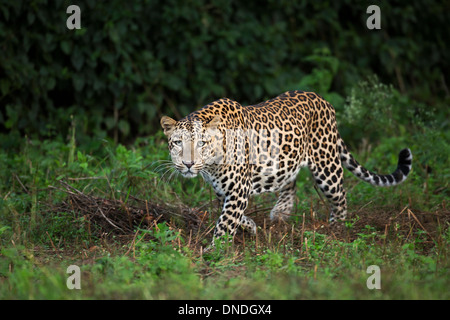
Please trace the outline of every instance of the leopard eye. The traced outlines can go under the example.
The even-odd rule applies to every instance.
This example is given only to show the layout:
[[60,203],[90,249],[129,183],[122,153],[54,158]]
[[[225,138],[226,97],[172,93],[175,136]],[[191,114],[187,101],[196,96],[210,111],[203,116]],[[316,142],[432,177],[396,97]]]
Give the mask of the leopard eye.
[[200,147],[204,146],[206,143],[206,141],[198,141],[197,145]]
[[182,144],[182,140],[176,140],[172,142],[174,143],[173,144],[177,146],[181,146]]

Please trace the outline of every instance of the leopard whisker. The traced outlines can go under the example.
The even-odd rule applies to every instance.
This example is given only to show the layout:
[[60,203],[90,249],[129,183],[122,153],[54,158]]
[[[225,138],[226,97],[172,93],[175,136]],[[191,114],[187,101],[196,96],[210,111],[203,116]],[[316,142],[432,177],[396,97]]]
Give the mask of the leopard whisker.
[[148,164],[144,167],[144,170],[148,169],[152,169],[153,166],[156,166],[162,163],[169,162],[171,162],[171,160],[163,159],[159,159],[161,160],[155,160],[152,162]]
[[[165,181],[163,182],[168,183],[169,179],[168,180],[166,175],[170,172],[173,171],[179,171],[173,166],[169,166],[171,167],[166,168],[165,172],[162,175],[160,179],[160,181]],[[169,175],[170,176],[173,172]]]
[[171,163],[168,163],[160,165],[155,169],[153,170],[154,172],[159,173],[172,167],[173,167],[173,164]]
[[175,174],[175,177],[179,177],[177,176],[181,173],[177,170],[174,170],[171,174],[167,180],[167,183],[169,183],[174,176]]
[[161,162],[159,163],[154,163],[151,165],[156,165],[156,167],[151,169],[156,172],[158,172],[162,166],[162,168],[163,168],[169,165],[172,165],[172,161],[170,160],[161,160],[157,162]]

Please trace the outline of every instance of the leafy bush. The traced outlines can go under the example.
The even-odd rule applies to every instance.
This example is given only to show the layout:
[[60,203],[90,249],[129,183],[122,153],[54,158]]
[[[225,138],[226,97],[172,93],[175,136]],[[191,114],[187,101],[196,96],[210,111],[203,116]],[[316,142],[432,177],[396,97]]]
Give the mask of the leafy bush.
[[[82,30],[67,30],[66,25],[68,1],[58,1],[48,8],[46,1],[0,1],[0,33],[2,56],[0,63],[0,122],[3,133],[66,137],[74,114],[78,141],[82,136],[111,137],[116,141],[126,142],[138,135],[154,134],[158,127],[158,118],[164,112],[180,117],[212,100],[226,95],[245,104],[255,103],[290,89],[305,87],[328,96],[337,107],[351,86],[368,74],[376,72],[384,83],[394,83],[403,93],[409,90],[417,98],[435,103],[447,93],[444,70],[449,69],[450,58],[445,46],[449,29],[444,4],[421,1],[400,5],[382,2],[382,31],[369,31],[365,25],[367,3],[356,4],[350,1],[297,2],[268,0],[264,3],[233,1],[217,1],[210,3],[200,0],[186,2],[172,1],[89,1],[80,3]],[[15,147],[10,135],[1,141],[2,147]]]
[[405,125],[410,125],[410,119],[408,119],[408,109],[404,108],[404,104],[399,104],[399,99],[400,94],[392,87],[379,82],[377,76],[370,76],[367,80],[363,81],[352,87],[350,94],[343,109],[339,108],[337,117],[341,119],[339,130],[344,137],[351,137],[348,142],[354,143],[366,139],[373,143],[379,142],[379,138],[400,135],[405,133]]

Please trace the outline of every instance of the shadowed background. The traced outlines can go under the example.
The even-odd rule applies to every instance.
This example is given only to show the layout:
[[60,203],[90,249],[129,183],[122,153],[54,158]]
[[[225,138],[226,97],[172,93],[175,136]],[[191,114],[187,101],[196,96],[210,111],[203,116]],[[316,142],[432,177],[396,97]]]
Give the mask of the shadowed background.
[[[421,1],[382,1],[377,3],[381,10],[381,30],[369,30],[366,26],[368,1],[322,1],[318,2],[296,1],[173,1],[0,1],[0,143],[3,148],[14,147],[20,136],[47,137],[61,136],[65,139],[75,117],[77,139],[95,149],[86,137],[111,138],[116,142],[131,143],[136,137],[153,134],[160,129],[159,118],[164,114],[180,118],[213,100],[226,96],[243,104],[254,104],[292,89],[315,91],[331,101],[338,112],[338,121],[345,124],[346,119],[339,116],[352,97],[364,90],[357,85],[375,74],[378,78],[372,84],[386,83],[402,100],[403,104],[396,102],[389,111],[389,117],[408,128],[416,115],[425,122],[448,115],[448,75],[450,56],[446,41],[450,30],[445,18],[450,9],[448,3]],[[66,9],[73,3],[81,8],[81,30],[68,30]],[[354,132],[341,130],[344,137],[351,145],[358,144],[361,138],[356,127]],[[365,100],[361,111],[369,114],[374,102]],[[424,110],[433,111],[433,115],[425,115]],[[369,86],[363,96],[374,90]],[[405,116],[406,108],[411,113]]]

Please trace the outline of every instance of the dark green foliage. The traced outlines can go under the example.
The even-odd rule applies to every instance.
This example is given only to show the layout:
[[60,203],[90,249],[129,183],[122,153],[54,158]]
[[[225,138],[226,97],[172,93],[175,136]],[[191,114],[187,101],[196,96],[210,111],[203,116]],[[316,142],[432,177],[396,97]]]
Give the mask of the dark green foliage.
[[[78,136],[112,137],[117,141],[127,141],[139,135],[153,134],[159,129],[158,120],[163,113],[181,117],[212,100],[225,96],[235,99],[244,104],[256,103],[290,89],[314,90],[328,98],[338,109],[357,82],[375,72],[383,83],[392,83],[402,93],[409,92],[413,97],[432,104],[440,101],[448,92],[445,70],[449,70],[450,56],[446,48],[449,26],[445,19],[449,9],[448,4],[420,1],[395,3],[384,1],[379,3],[382,15],[382,30],[367,30],[366,25],[368,2],[332,1],[311,2],[303,1],[216,1],[212,3],[198,0],[186,1],[93,1],[77,2],[81,9],[81,30],[66,29],[67,9],[72,1],[2,1],[0,6],[0,121],[2,133],[47,136],[62,135],[65,139],[74,114]],[[1,143],[3,147],[13,147],[14,143],[10,141]]]

